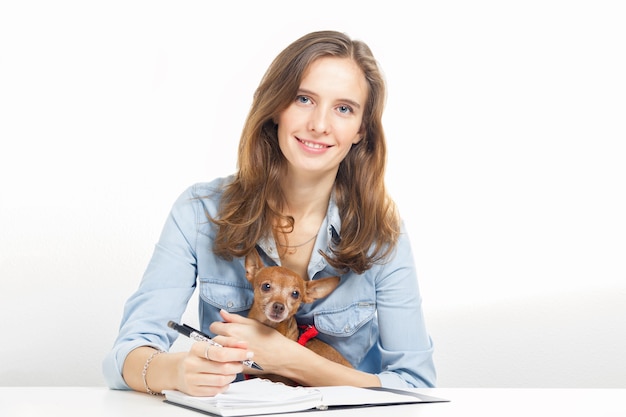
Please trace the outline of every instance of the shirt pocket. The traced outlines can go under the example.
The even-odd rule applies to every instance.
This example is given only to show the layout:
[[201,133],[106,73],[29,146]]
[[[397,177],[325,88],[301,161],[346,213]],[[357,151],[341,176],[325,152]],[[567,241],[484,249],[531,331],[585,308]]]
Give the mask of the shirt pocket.
[[319,311],[315,313],[314,320],[316,328],[322,333],[336,337],[345,337],[352,336],[360,330],[370,325],[375,314],[376,309],[374,302],[360,301],[338,309]]
[[219,309],[223,309],[229,312],[239,312],[249,310],[252,305],[254,296],[252,287],[249,283],[226,281],[209,277],[207,278],[199,278],[199,283],[200,287],[199,292],[200,298],[205,302]]

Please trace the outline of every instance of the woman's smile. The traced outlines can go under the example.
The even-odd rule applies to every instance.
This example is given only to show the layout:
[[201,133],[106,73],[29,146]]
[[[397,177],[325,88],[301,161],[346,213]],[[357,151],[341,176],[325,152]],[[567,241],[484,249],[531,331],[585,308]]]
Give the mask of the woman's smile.
[[321,143],[315,142],[310,141],[296,137],[296,140],[307,148],[314,150],[321,150],[326,149],[331,147],[330,145],[326,145]]

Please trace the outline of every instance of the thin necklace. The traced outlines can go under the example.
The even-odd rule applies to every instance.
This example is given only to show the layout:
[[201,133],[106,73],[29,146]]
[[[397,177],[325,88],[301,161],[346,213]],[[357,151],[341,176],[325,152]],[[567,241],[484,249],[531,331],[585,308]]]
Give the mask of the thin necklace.
[[284,245],[277,241],[277,244],[282,247],[289,248],[298,248],[303,246],[309,243],[314,240],[317,236],[318,235],[314,235],[314,236],[305,242],[297,245]]

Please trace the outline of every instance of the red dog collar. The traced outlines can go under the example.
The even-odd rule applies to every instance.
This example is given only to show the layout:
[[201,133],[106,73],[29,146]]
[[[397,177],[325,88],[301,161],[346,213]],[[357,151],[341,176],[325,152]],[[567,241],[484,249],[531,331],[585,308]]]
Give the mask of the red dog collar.
[[297,342],[303,346],[311,339],[317,336],[318,335],[318,331],[315,327],[314,325],[302,325],[298,326],[302,331],[297,341]]

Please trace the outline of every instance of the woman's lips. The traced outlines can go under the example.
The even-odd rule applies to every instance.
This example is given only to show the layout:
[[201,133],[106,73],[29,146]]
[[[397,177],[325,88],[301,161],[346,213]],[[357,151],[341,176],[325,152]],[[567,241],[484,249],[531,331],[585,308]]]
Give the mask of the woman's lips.
[[308,148],[315,149],[322,149],[329,148],[330,146],[323,144],[315,142],[313,142],[298,138],[296,138],[299,142]]

